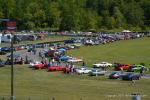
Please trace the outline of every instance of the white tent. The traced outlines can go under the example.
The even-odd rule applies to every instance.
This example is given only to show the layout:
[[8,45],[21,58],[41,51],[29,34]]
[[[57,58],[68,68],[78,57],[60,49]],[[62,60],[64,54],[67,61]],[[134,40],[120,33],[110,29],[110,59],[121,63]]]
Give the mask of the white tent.
[[126,30],[121,31],[124,32],[130,32],[132,31]]

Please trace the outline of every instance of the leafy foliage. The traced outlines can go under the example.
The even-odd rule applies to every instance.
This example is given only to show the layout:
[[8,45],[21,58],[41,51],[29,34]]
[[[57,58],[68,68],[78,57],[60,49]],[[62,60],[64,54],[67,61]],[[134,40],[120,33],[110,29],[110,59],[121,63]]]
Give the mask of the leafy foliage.
[[18,29],[24,29],[53,28],[61,30],[68,30],[83,31],[87,31],[91,29],[97,30],[104,29],[127,28],[131,29],[134,28],[139,28],[145,30],[146,28],[144,27],[149,27],[150,25],[150,1],[148,0],[0,0],[0,18],[8,18],[16,20]]

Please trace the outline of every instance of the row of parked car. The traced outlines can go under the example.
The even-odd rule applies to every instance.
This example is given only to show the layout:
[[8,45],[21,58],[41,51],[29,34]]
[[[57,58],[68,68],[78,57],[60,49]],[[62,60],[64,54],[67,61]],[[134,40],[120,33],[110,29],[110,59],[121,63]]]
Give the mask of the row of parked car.
[[[59,48],[63,48],[67,50],[74,49],[76,49],[80,47],[80,45],[73,44],[69,45],[70,44],[66,45],[58,43],[54,43],[56,44],[30,44],[22,45],[14,46],[13,50],[16,51],[28,49],[28,51],[30,51],[37,48],[53,47],[57,47],[59,50]],[[5,54],[11,52],[12,49],[9,47],[0,47],[0,52],[1,54]]]
[[[40,62],[35,62],[37,63],[30,63],[30,67],[37,69],[45,69],[46,67],[47,71],[53,72],[54,71],[61,71],[65,73],[66,74],[72,73],[80,75],[83,74],[88,74],[90,76],[98,76],[107,75],[109,72],[109,78],[112,79],[118,79],[122,78],[124,80],[137,80],[141,78],[141,74],[140,72],[139,74],[137,70],[136,73],[133,73],[136,71],[130,71],[129,73],[129,70],[124,69],[122,69],[127,71],[118,70],[112,71],[111,72],[104,69],[102,68],[106,67],[110,67],[114,66],[114,70],[116,66],[114,65],[116,64],[112,64],[105,62],[104,62],[97,64],[93,64],[93,68],[89,68],[84,66],[76,67],[78,66],[70,65],[62,64],[54,63],[50,65],[48,64],[44,64]],[[144,65],[139,65],[138,64],[137,69],[140,67],[139,71],[140,71],[142,67],[146,68],[147,69],[149,69],[143,66]],[[133,67],[133,70],[134,70],[135,67]],[[123,67],[125,66],[120,66]],[[99,66],[96,66],[97,65]]]
[[66,40],[65,39],[65,43],[81,43],[85,45],[93,45],[104,44],[115,41],[121,40],[125,40],[139,38],[145,36],[143,34],[135,33],[122,33],[110,34],[106,34],[98,33],[93,37],[77,37]]

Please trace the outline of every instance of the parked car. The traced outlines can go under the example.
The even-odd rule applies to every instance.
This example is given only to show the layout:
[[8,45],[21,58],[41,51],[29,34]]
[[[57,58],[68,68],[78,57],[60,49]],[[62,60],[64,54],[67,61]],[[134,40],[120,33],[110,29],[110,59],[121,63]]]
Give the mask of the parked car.
[[120,73],[122,72],[112,72],[109,76],[110,79],[116,79],[120,78],[122,74]]
[[30,63],[30,67],[32,67],[36,69],[43,69],[47,67],[47,65],[37,61],[36,62],[32,62]]
[[68,56],[62,56],[58,59],[61,61],[69,61],[67,60],[72,59],[72,57]]
[[76,71],[77,74],[89,74],[87,73],[91,72],[91,70],[87,68],[83,67],[81,68],[77,68]]
[[132,65],[130,69],[127,70],[130,72],[140,72],[143,68],[143,71],[148,71],[149,69],[142,65]]
[[1,51],[8,52],[12,51],[11,50],[11,48],[7,47],[1,47]]
[[59,65],[54,65],[49,67],[48,66],[48,71],[64,71],[64,68],[66,67]]
[[[14,64],[22,64],[24,60],[23,59],[20,55],[21,54],[14,54],[13,56],[13,60]],[[11,54],[7,56],[7,59],[6,64],[10,65],[11,63]]]
[[96,68],[104,67],[108,67],[112,66],[112,64],[107,62],[100,62],[102,63],[93,64],[93,67]]
[[103,70],[97,69],[92,69],[90,73],[89,71],[89,75],[92,76],[96,76],[105,75],[106,72],[108,72]]
[[24,45],[19,45],[21,46],[16,46],[15,49],[16,51],[23,50],[27,47]]
[[83,62],[83,60],[79,58],[74,58],[70,59],[66,62],[71,63],[76,63]]
[[115,69],[113,70],[117,71],[124,70],[128,70],[132,67],[131,66],[130,64],[125,64],[115,63],[114,65]]
[[0,67],[4,67],[5,65],[5,61],[0,60]]
[[63,41],[66,43],[74,43],[74,40],[72,39],[68,40]]
[[140,74],[132,73],[128,73],[124,75],[122,75],[122,80],[138,80],[142,77],[141,76]]

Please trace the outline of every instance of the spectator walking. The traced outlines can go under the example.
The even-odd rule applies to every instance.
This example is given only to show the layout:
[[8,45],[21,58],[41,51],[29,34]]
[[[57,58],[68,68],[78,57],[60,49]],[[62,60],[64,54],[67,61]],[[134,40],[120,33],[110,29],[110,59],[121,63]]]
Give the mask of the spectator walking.
[[144,73],[144,67],[142,66],[140,70],[140,73],[142,77]]
[[82,66],[85,67],[85,62],[83,60]]
[[36,49],[33,50],[34,54],[35,56],[36,54]]

